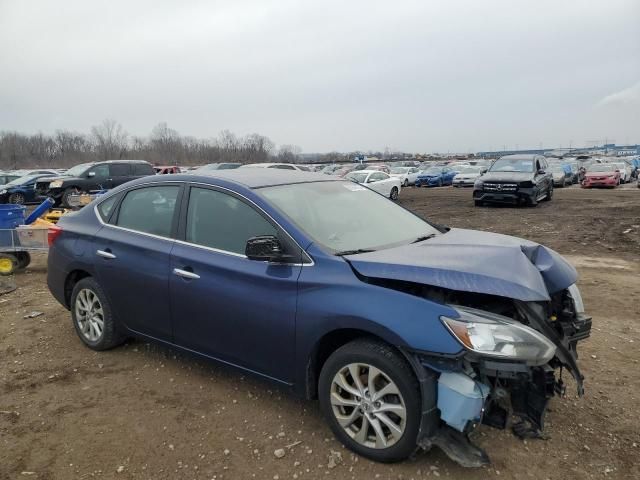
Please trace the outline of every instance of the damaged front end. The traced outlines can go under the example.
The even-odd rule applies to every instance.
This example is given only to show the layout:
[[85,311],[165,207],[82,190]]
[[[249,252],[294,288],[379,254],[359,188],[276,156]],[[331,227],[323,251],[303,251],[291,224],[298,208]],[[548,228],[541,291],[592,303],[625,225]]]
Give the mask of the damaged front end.
[[563,370],[567,369],[576,381],[578,394],[583,395],[583,377],[578,366],[576,344],[590,335],[591,319],[586,316],[578,288],[574,285],[553,295],[550,302],[528,302],[487,297],[450,294],[449,299],[461,300],[467,298],[472,307],[448,303],[459,315],[455,318],[441,317],[442,322],[465,348],[462,354],[452,358],[423,353],[415,354],[418,367],[434,373],[433,379],[436,383],[437,399],[431,410],[439,412],[440,427],[422,433],[419,443],[424,448],[439,446],[453,459],[462,465],[472,467],[489,463],[487,455],[469,441],[469,434],[481,423],[497,428],[511,428],[519,438],[543,438],[544,418],[547,405],[551,397],[564,394]]

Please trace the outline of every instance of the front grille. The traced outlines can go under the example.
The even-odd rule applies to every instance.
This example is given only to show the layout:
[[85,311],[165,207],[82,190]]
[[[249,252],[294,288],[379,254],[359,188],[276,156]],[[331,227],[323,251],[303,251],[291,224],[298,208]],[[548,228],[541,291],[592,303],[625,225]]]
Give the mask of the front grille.
[[484,188],[483,186],[484,191],[497,192],[515,192],[518,188],[517,184],[513,183],[484,183]]

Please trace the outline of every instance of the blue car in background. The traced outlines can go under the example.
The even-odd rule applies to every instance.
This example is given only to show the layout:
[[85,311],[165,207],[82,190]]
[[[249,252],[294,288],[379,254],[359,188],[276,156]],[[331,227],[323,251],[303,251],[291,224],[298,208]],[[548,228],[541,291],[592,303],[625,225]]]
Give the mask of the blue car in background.
[[438,166],[434,166],[420,172],[415,182],[416,187],[426,186],[429,187],[434,186],[453,185],[453,179],[458,172],[457,170],[444,166],[442,167]]
[[75,214],[63,216],[49,231],[48,286],[54,297],[71,312],[71,321],[80,340],[92,350],[110,350],[134,335],[259,375],[308,398],[318,398],[320,409],[337,438],[351,450],[376,461],[389,462],[407,458],[419,448],[437,446],[463,466],[478,466],[488,463],[488,456],[467,437],[481,421],[502,429],[515,416],[514,432],[523,438],[541,435],[546,406],[555,393],[563,392],[562,368],[573,376],[581,396],[583,377],[577,365],[576,344],[590,335],[591,319],[585,315],[575,269],[557,253],[535,242],[498,234],[436,226],[362,185],[323,174],[275,169],[240,168],[199,175],[164,175],[141,178],[119,186]]
[[0,203],[22,204],[39,203],[40,201],[37,197],[35,187],[36,182],[38,179],[51,176],[51,174],[42,174],[38,175],[29,175],[20,177],[0,186]]

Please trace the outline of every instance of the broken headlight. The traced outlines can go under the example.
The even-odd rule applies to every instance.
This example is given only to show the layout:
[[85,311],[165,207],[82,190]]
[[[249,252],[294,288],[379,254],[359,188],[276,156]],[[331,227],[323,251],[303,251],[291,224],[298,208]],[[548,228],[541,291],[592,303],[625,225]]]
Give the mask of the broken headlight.
[[481,355],[525,362],[529,365],[543,365],[553,358],[556,348],[554,344],[542,334],[533,329],[511,319],[503,316],[480,310],[463,307],[454,306],[460,318],[449,318],[442,315],[441,319],[455,337],[467,348]]

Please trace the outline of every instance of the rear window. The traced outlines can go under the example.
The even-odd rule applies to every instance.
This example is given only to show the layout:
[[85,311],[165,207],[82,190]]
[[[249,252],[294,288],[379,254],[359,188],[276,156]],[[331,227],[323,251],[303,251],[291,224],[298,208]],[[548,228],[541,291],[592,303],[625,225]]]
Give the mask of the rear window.
[[133,175],[139,176],[154,175],[154,172],[155,173],[153,168],[150,164],[146,163],[135,163],[137,164],[133,164]]
[[115,195],[110,198],[102,202],[98,205],[97,210],[100,216],[104,222],[108,222],[108,220],[113,210],[113,209],[121,195]]

